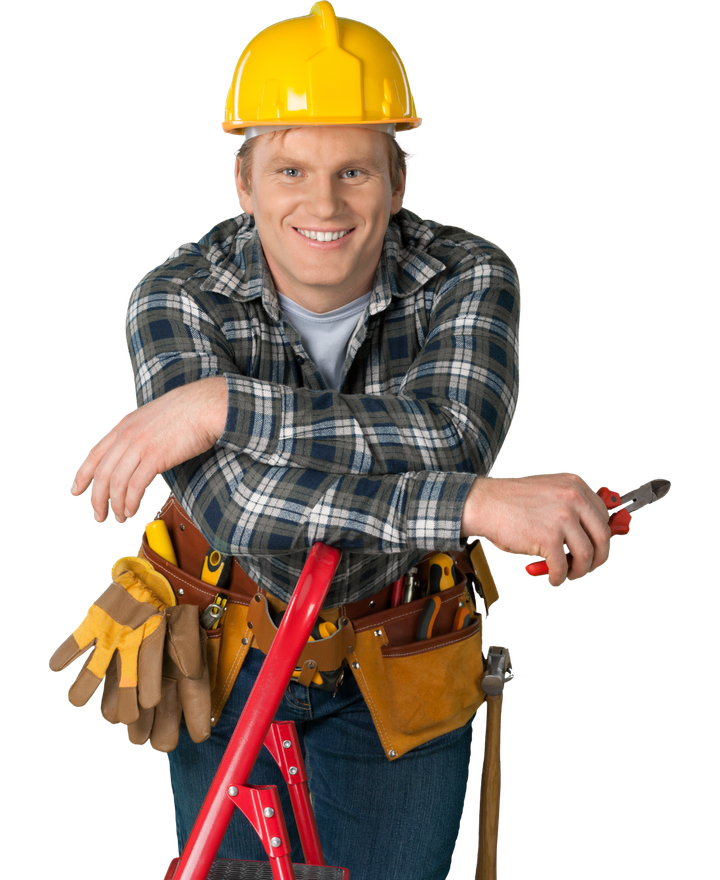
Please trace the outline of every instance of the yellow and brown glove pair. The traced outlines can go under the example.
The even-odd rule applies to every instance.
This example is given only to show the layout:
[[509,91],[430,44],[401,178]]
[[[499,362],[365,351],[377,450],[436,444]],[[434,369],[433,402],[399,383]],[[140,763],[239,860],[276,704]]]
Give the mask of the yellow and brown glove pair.
[[111,585],[91,607],[84,621],[56,651],[50,661],[50,669],[60,671],[93,646],[95,647],[69,692],[70,702],[77,706],[85,705],[105,677],[105,685],[101,707],[104,717],[112,723],[122,722],[128,725],[129,738],[133,743],[142,744],[149,738],[152,746],[161,751],[172,751],[177,745],[181,720],[184,714],[189,733],[195,742],[201,742],[210,736],[210,688],[206,657],[206,635],[199,625],[198,607],[190,605],[178,606],[170,584],[146,559],[127,557],[118,561],[113,568]]

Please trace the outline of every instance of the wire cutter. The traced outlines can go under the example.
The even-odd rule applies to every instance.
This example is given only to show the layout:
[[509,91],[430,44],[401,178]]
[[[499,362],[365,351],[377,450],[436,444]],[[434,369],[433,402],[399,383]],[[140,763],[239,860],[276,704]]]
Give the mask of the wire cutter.
[[[647,483],[636,489],[622,496],[604,487],[600,489],[597,493],[609,510],[622,507],[610,516],[609,522],[611,537],[615,535],[623,535],[628,533],[631,519],[631,512],[635,511],[664,497],[670,489],[671,484],[668,480],[658,479]],[[532,563],[526,566],[526,571],[533,576],[548,574],[547,564],[544,560]],[[573,557],[567,554],[568,565]]]

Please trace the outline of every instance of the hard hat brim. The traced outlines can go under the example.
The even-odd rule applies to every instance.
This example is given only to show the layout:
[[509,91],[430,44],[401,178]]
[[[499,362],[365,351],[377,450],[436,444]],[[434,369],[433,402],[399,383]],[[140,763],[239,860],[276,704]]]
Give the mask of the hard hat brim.
[[[419,127],[423,119],[419,117],[403,118],[395,118],[365,119],[350,118],[341,120],[334,118],[321,119],[315,118],[311,119],[303,118],[295,120],[284,120],[283,124],[293,127],[332,126],[363,126],[375,124],[396,124],[396,131],[410,130]],[[235,120],[222,122],[223,132],[242,135],[246,127],[278,126],[278,118],[265,120]]]

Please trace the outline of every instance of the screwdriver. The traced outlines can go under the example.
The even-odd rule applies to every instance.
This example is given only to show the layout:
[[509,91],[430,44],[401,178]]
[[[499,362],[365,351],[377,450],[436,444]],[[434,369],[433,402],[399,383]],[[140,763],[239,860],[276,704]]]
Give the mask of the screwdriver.
[[201,580],[220,589],[226,589],[231,577],[233,557],[229,555],[222,555],[219,551],[209,548],[204,558],[201,574]]
[[431,595],[442,591],[456,585],[459,579],[457,569],[452,558],[448,554],[438,553],[433,556],[429,561],[428,594]]
[[177,567],[178,564],[173,545],[166,523],[161,519],[157,519],[146,525],[146,534],[149,547],[160,557],[171,564]]

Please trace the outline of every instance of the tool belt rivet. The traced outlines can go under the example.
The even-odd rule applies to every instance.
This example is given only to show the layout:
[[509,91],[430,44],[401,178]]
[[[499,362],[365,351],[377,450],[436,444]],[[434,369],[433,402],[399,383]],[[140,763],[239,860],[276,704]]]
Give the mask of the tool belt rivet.
[[248,642],[248,639],[245,637],[243,637],[241,641],[242,645],[247,646]]
[[183,596],[184,594],[184,589],[180,588],[176,591],[179,596]]
[[360,665],[357,661],[352,663],[352,668],[355,669],[359,669],[360,667]]
[[396,753],[397,754],[395,750],[390,750],[388,753],[390,757],[396,757]]

